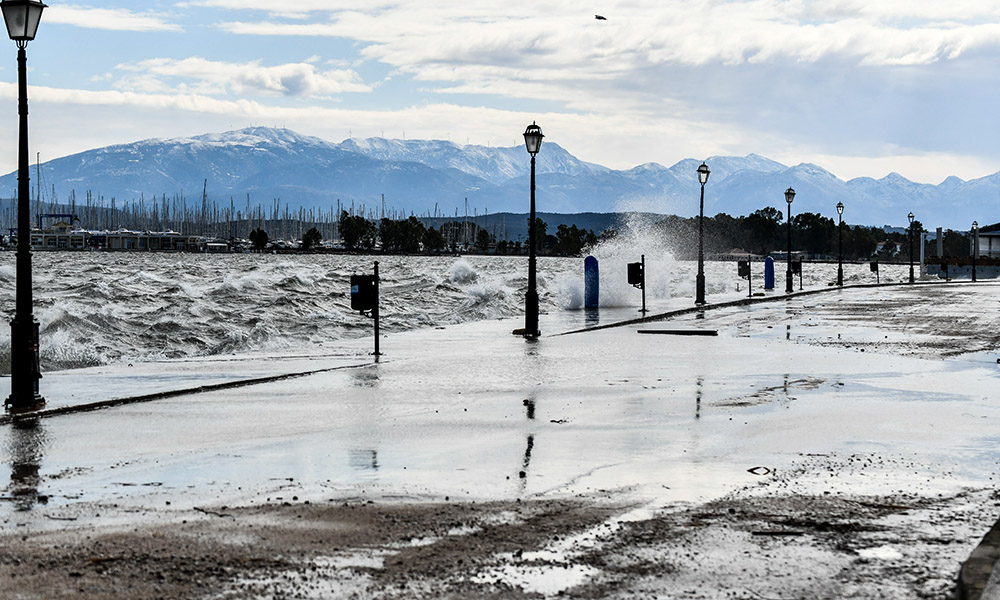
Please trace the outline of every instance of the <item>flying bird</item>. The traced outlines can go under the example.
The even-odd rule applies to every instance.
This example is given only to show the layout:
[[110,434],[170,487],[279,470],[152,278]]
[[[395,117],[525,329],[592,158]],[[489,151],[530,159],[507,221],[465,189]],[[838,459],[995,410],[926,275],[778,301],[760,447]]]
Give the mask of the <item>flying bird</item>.
[[606,17],[605,17],[601,15],[595,15],[595,19],[598,20],[603,20],[601,21],[607,20]]

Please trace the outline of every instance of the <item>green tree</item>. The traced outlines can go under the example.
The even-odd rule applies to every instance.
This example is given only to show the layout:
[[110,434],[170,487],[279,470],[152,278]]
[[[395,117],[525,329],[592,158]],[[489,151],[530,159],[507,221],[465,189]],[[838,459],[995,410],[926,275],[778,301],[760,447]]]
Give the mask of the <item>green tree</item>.
[[740,245],[753,252],[760,254],[766,254],[778,246],[778,238],[783,217],[779,210],[772,207],[765,207],[752,213],[743,219],[742,227],[743,233],[743,241]]
[[574,224],[568,227],[564,224],[560,224],[557,228],[556,236],[556,241],[554,249],[556,253],[565,256],[579,256],[585,246],[596,244],[597,240],[597,236],[592,231],[580,229]]
[[879,239],[874,229],[867,227],[857,226],[851,227],[844,224],[843,233],[844,256],[848,258],[869,258],[875,255]]
[[359,215],[353,216],[343,211],[340,217],[339,224],[339,229],[341,237],[346,247],[351,250],[355,250],[360,249],[369,250],[374,247],[377,236],[378,230],[374,224],[363,217]]
[[269,241],[268,235],[265,231],[258,227],[258,228],[250,232],[249,236],[252,246],[252,248],[259,251],[265,249]]
[[431,227],[425,231],[422,239],[425,252],[432,253],[438,253],[445,249],[446,245],[446,241],[442,233],[433,227]]
[[812,254],[831,254],[831,240],[835,244],[836,224],[832,219],[816,213],[804,212],[793,216],[792,220],[793,230],[799,235],[794,245]]
[[536,216],[534,224],[535,248],[536,254],[541,253],[546,246],[547,236],[547,225],[544,221],[537,217]]
[[485,229],[480,228],[476,235],[476,245],[478,249],[482,252],[488,251],[491,241],[491,237],[488,231]]
[[301,247],[307,251],[320,244],[322,240],[322,236],[316,227],[312,227],[304,234],[301,243]]
[[420,245],[427,230],[424,224],[412,214],[407,220],[400,222],[400,247],[402,251],[409,253],[418,253],[420,250]]
[[388,218],[382,218],[379,223],[378,234],[381,244],[383,252],[393,252],[399,250],[401,243],[399,222],[393,220]]
[[[944,256],[957,257],[962,257],[971,256],[972,248],[972,237],[971,233],[965,234],[951,230],[946,230],[943,235],[943,244]],[[983,241],[980,237],[980,252],[982,252]],[[936,239],[934,242],[936,248]]]

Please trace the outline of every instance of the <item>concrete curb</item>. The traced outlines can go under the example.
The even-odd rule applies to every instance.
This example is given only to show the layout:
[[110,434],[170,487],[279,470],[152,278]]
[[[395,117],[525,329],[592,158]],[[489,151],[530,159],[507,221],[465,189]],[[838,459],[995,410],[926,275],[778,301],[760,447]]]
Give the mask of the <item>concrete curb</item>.
[[353,365],[348,365],[248,379],[205,385],[138,396],[116,398],[83,404],[4,415],[0,416],[0,426],[22,421],[97,410],[107,408],[132,404],[156,401],[174,397],[189,395],[256,385],[291,379],[340,370],[362,368],[375,363],[362,363]]
[[664,320],[689,314],[703,312],[709,310],[745,306],[762,303],[773,302],[807,296],[853,289],[862,289],[909,286],[939,286],[972,285],[971,281],[918,281],[912,284],[905,282],[897,282],[882,284],[857,284],[799,291],[781,295],[757,297],[751,297],[714,304],[708,304],[669,311],[654,315],[554,334],[552,337],[560,336],[625,326],[635,325]]

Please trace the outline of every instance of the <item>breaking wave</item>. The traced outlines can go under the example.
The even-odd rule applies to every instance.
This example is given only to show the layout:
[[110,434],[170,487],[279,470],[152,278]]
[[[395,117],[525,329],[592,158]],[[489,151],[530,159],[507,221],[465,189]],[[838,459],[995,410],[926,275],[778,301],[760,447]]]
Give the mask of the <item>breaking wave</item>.
[[[39,253],[33,256],[34,317],[40,324],[42,370],[59,370],[115,363],[293,349],[371,335],[370,320],[350,310],[350,275],[371,272],[375,259],[380,260],[381,327],[389,332],[488,319],[507,318],[522,314],[526,277],[525,257],[380,257],[336,255],[224,255],[117,253]],[[546,282],[580,266],[580,259],[545,258],[539,261],[539,284],[543,311],[558,309],[557,294],[549,293]],[[0,252],[1,307],[8,318],[13,317],[15,279],[14,252]],[[9,372],[10,335],[8,327],[0,327],[0,371]]]

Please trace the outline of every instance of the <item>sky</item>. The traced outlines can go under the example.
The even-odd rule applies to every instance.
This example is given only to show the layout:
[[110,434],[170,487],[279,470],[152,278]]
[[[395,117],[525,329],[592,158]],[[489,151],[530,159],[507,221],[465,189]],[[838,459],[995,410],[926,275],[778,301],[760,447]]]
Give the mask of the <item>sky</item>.
[[[582,159],[621,170],[652,161],[669,167],[681,159],[759,154],[787,164],[814,163],[845,179],[898,173],[914,181],[937,184],[950,174],[969,180],[999,172],[1000,4],[975,0],[641,0],[563,1],[399,0],[265,2],[261,0],[105,0],[98,4],[49,0],[35,40],[27,44],[31,151],[41,162],[93,148],[149,138],[182,137],[254,126],[278,126],[337,142],[352,137],[445,139],[461,144],[519,146],[525,126],[537,121],[546,136]],[[7,114],[7,143],[0,148],[0,172],[16,169],[16,46],[9,40],[7,60],[0,57],[0,114]]]

